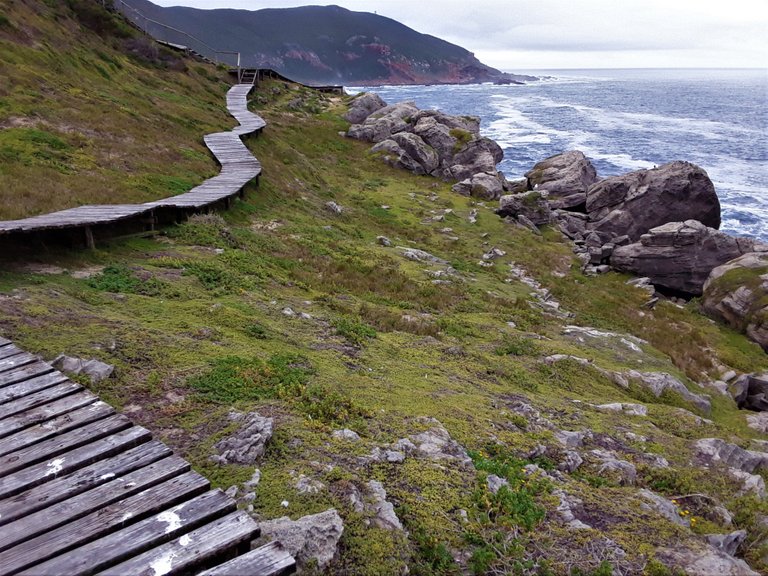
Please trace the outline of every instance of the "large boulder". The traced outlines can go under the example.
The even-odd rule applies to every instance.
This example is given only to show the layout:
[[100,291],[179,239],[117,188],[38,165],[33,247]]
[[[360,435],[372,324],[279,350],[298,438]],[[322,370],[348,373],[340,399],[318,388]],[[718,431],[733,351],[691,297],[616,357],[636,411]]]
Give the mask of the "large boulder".
[[403,102],[386,106],[370,114],[362,124],[353,124],[346,133],[348,137],[377,143],[390,138],[394,134],[401,132],[409,128],[409,121],[418,110],[413,102]]
[[466,131],[476,136],[480,137],[480,118],[476,116],[452,116],[437,110],[421,110],[414,115],[412,119],[413,123],[417,123],[423,118],[434,118],[437,123],[447,126],[450,129],[457,129]]
[[359,95],[350,103],[349,109],[344,118],[352,124],[357,124],[361,123],[374,112],[386,106],[386,104],[378,94],[365,92]]
[[707,279],[713,269],[737,257],[760,248],[760,244],[751,239],[733,237],[693,220],[682,222],[671,222],[657,227],[642,235],[639,242],[615,248],[610,259],[611,265],[618,270],[633,273],[639,276],[649,277],[654,285],[693,295],[700,295]]
[[423,168],[424,173],[430,174],[439,166],[439,157],[435,150],[416,134],[408,132],[402,132],[392,136],[392,139],[412,158]]
[[525,216],[538,226],[551,223],[553,219],[553,214],[548,201],[539,191],[531,191],[527,193],[506,195],[502,196],[499,201],[499,207],[495,213],[503,217],[510,216],[517,218],[521,214]]
[[502,175],[498,173],[490,173],[480,172],[454,185],[451,190],[462,195],[475,197],[484,200],[496,200],[503,194],[504,188],[504,179]]
[[553,208],[572,208],[585,204],[588,188],[598,181],[597,173],[594,167],[581,151],[568,151],[550,157],[535,164],[533,168],[525,174],[529,189],[548,192],[548,199]]
[[451,178],[457,180],[463,180],[479,173],[495,173],[497,164],[503,159],[503,151],[495,141],[484,137],[478,138],[474,137],[465,144],[456,150],[453,155],[445,159],[449,166]]
[[678,161],[649,170],[642,170],[602,180],[589,188],[586,197],[586,209],[590,217],[593,229],[617,236],[628,235],[631,240],[636,240],[651,229],[670,222],[680,222],[688,220],[696,220],[709,227],[717,229],[720,225],[720,205],[713,184],[703,169],[691,163]]
[[709,316],[724,322],[733,328],[745,334],[768,352],[768,251],[746,254],[713,269],[704,285],[703,295],[701,303],[703,309]]
[[331,509],[325,512],[309,516],[305,516],[295,521],[286,516],[259,524],[262,538],[279,541],[295,558],[300,570],[313,563],[322,571],[329,565],[335,556],[338,544],[343,532],[343,522],[336,509]]

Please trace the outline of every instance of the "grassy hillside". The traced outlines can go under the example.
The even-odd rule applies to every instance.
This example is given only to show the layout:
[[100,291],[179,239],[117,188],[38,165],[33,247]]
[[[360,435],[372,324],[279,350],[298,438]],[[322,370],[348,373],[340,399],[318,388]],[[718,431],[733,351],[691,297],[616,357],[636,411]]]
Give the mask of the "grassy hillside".
[[[627,574],[670,574],[655,558],[663,547],[695,548],[701,534],[749,530],[742,553],[761,570],[766,532],[757,515],[768,514],[767,502],[739,493],[739,483],[720,470],[708,471],[694,465],[692,442],[716,436],[749,448],[759,438],[729,399],[699,385],[729,367],[743,372],[768,369],[767,357],[755,344],[699,315],[695,301],[684,307],[665,302],[646,309],[647,294],[625,284],[627,277],[613,273],[593,278],[581,274],[568,244],[552,229],[539,236],[499,220],[490,207],[450,192],[450,185],[392,169],[368,155],[365,144],[342,138],[344,100],[270,80],[252,94],[252,107],[269,122],[263,134],[248,143],[265,168],[260,188],[251,187],[230,212],[195,217],[152,238],[116,240],[93,251],[58,251],[19,258],[0,252],[0,334],[49,359],[60,353],[101,359],[117,366],[116,377],[90,388],[179,451],[218,486],[240,485],[252,477],[253,466],[212,464],[213,444],[233,431],[226,416],[234,408],[275,418],[275,433],[259,466],[262,478],[252,505],[258,518],[299,517],[336,507],[346,522],[338,553],[326,573],[366,575],[416,574],[610,574],[612,565]],[[189,110],[224,124],[222,87],[207,71],[176,76],[185,98],[164,100],[162,117],[185,117]],[[455,441],[469,451],[471,465],[409,454],[401,463],[373,457],[400,441],[436,427],[436,418]],[[655,397],[635,384],[622,388],[603,373],[631,369],[670,372],[695,392],[712,395],[712,413],[706,419],[675,393]],[[676,525],[644,506],[639,487],[670,497],[699,492],[713,499],[678,511],[693,519],[691,529]],[[117,77],[101,84],[118,99],[133,89],[136,104],[158,89],[154,70],[102,46],[137,74],[128,89]],[[377,526],[370,507],[355,505],[371,480],[381,481],[405,532]],[[591,430],[581,449],[585,464],[558,480],[547,479],[566,455],[556,432]],[[550,290],[572,317],[561,317],[538,306],[529,288],[510,271],[515,262]],[[637,468],[636,485],[602,469],[592,450],[611,450]],[[563,525],[560,490],[579,501],[577,516],[593,529],[575,530]],[[612,402],[647,405],[647,417],[601,412],[592,406]],[[16,87],[2,96],[17,118],[37,118]],[[578,340],[564,329],[570,323],[623,334]],[[91,114],[72,99],[71,130],[85,134]],[[90,42],[98,41],[67,16],[55,24],[42,13],[37,26],[70,26]],[[173,150],[197,150],[199,133],[177,132]],[[510,486],[494,494],[486,487],[489,473],[505,478]],[[733,526],[718,524],[715,500],[733,512]],[[419,261],[406,257],[405,247],[427,251],[440,260]],[[346,427],[360,434],[358,443],[335,439],[331,433]],[[592,366],[571,359],[547,364],[543,359],[556,353],[588,358]],[[136,121],[161,139],[162,133],[137,111]],[[481,256],[495,247],[504,252],[488,267]],[[131,153],[132,140],[116,140],[114,153]],[[182,168],[151,158],[171,178]],[[296,485],[304,475],[317,491],[300,493]],[[72,75],[70,90],[88,88]],[[344,208],[340,215],[326,207],[331,200]],[[40,124],[50,131],[57,115]],[[393,245],[383,246],[377,236],[387,236]],[[97,58],[81,46],[83,58]]]
[[205,133],[228,128],[235,124],[221,104],[228,85],[223,72],[164,51],[91,0],[56,2],[11,0],[2,3],[0,19],[0,219],[13,219],[90,203],[126,203],[143,202],[184,192],[217,172],[217,166],[201,140]]

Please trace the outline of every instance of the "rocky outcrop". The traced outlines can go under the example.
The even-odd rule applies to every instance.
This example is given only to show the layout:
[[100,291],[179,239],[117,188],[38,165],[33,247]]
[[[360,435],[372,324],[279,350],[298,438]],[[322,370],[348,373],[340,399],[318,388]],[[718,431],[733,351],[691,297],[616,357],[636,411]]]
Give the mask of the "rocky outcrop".
[[374,112],[386,106],[386,104],[377,93],[362,93],[355,98],[350,104],[348,112],[343,117],[352,124],[357,124],[363,121]]
[[538,191],[531,191],[520,194],[505,195],[500,198],[499,203],[499,207],[496,213],[503,217],[510,216],[516,218],[522,215],[528,218],[531,222],[537,226],[548,224],[553,221],[553,213],[550,207],[549,198]]
[[672,222],[653,228],[641,236],[639,242],[615,248],[610,258],[610,264],[618,270],[649,277],[653,284],[692,295],[700,295],[711,270],[746,253],[755,251],[760,245],[752,239],[733,237],[707,226],[696,220],[688,220],[684,222]]
[[449,181],[456,181],[454,192],[487,200],[496,200],[507,188],[507,182],[503,175],[497,171],[496,166],[503,158],[503,151],[494,141],[481,136],[479,132],[479,118],[471,116],[451,116],[435,110],[420,110],[411,102],[404,102],[382,107],[363,118],[366,109],[376,104],[364,102],[358,106],[355,99],[347,117],[356,120],[346,133],[347,137],[376,143],[370,151],[392,166],[408,170],[419,175],[429,175]]
[[300,568],[308,565],[312,560],[320,570],[324,570],[331,562],[336,552],[337,546],[343,532],[343,522],[335,508],[322,513],[303,517],[295,521],[286,516],[260,524],[262,537],[272,540],[279,540],[284,546],[295,558]]
[[533,168],[525,174],[524,186],[528,190],[547,191],[551,208],[573,208],[585,205],[588,188],[598,181],[596,169],[581,151],[568,151],[550,157],[535,164]]
[[768,453],[747,450],[718,438],[706,438],[697,441],[694,446],[699,459],[707,464],[719,464],[751,474],[759,470],[768,469]]
[[215,444],[216,455],[211,456],[211,460],[219,464],[252,464],[259,460],[264,454],[267,442],[271,439],[273,432],[273,419],[262,416],[256,412],[245,414],[234,411],[228,415],[229,420],[240,424],[240,428],[235,434],[220,441]]
[[642,170],[602,180],[589,188],[586,197],[586,209],[590,219],[592,229],[616,236],[627,235],[634,241],[653,228],[672,222],[696,220],[711,228],[720,228],[720,205],[713,184],[703,169],[691,163],[677,161],[649,170]]
[[768,411],[768,373],[762,374],[747,374],[740,376],[729,385],[728,390],[739,408],[753,410],[761,412]]
[[63,372],[79,375],[83,374],[89,377],[91,383],[96,384],[110,377],[114,371],[114,366],[105,363],[95,359],[85,359],[63,355],[60,355],[53,360],[52,365]]
[[702,308],[706,314],[729,325],[733,328],[745,334],[768,352],[768,250],[760,252],[748,253],[713,269],[705,283],[701,302]]
[[757,572],[753,571],[743,560],[737,559],[718,549],[708,544],[701,544],[700,547],[694,548],[681,547],[669,548],[661,548],[656,551],[656,557],[670,568],[680,570],[687,575],[692,576],[760,576]]

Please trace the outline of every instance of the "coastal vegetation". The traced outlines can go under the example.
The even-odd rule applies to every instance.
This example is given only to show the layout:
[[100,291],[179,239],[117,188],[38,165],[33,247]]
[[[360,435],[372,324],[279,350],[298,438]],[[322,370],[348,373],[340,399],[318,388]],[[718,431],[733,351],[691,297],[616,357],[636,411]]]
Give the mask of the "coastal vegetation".
[[[254,476],[254,465],[214,462],[216,443],[232,434],[231,411],[256,412],[274,420],[274,433],[257,465],[261,477],[250,505],[260,521],[287,515],[294,519],[336,508],[345,528],[326,574],[413,574],[673,574],[667,549],[698,551],[705,535],[747,530],[738,552],[756,569],[765,570],[768,505],[717,464],[703,468],[695,441],[720,437],[741,448],[755,448],[762,439],[729,397],[706,385],[727,371],[766,372],[768,359],[757,344],[701,315],[696,299],[683,306],[667,300],[647,308],[648,293],[627,284],[628,274],[584,275],[567,239],[549,226],[539,235],[498,218],[491,203],[455,194],[448,183],[385,165],[361,142],[343,137],[348,98],[319,93],[287,82],[267,80],[253,90],[251,107],[268,122],[263,134],[247,143],[265,168],[259,186],[249,185],[231,210],[197,216],[152,235],[113,239],[88,252],[57,247],[0,254],[0,334],[48,360],[61,353],[103,360],[117,367],[114,377],[88,387],[175,449],[220,488],[241,487]],[[219,69],[183,59],[184,71],[137,59],[81,25],[63,5],[14,2],[0,31],[3,71],[19,81],[0,89],[2,178],[3,217],[16,217],[88,202],[122,202],[166,196],[217,172],[200,141],[203,133],[232,126],[223,106],[226,85]],[[672,390],[656,396],[635,380],[622,387],[611,375],[631,371],[668,373],[694,394],[710,396],[711,411],[706,413]],[[384,525],[371,501],[371,482],[380,482],[401,526]],[[561,313],[543,306],[519,270],[548,288]],[[647,488],[673,503],[671,512],[652,506],[639,492]],[[54,52],[64,53],[61,77],[47,76]],[[563,466],[574,453],[584,462],[575,467]],[[716,511],[722,504],[733,516],[729,522]],[[52,195],[50,181],[70,192]],[[707,496],[687,503],[691,493]]]

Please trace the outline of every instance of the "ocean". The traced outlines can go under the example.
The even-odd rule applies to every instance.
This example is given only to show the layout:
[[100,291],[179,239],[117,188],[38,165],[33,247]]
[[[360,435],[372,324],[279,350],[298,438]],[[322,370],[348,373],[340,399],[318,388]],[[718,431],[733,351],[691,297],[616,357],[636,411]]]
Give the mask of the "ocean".
[[352,93],[365,89],[376,92],[389,104],[410,99],[421,108],[436,108],[451,114],[469,114],[481,117],[481,132],[499,143],[506,155],[498,168],[510,179],[519,178],[539,160],[566,150],[581,149],[591,160],[602,178],[677,160],[687,160],[704,168],[714,183],[722,208],[723,220],[722,229],[735,235],[753,237],[768,241],[768,70],[701,70],[643,69],[639,70],[561,70],[517,71],[542,77],[542,81],[519,85],[468,85],[357,87],[347,89]]

